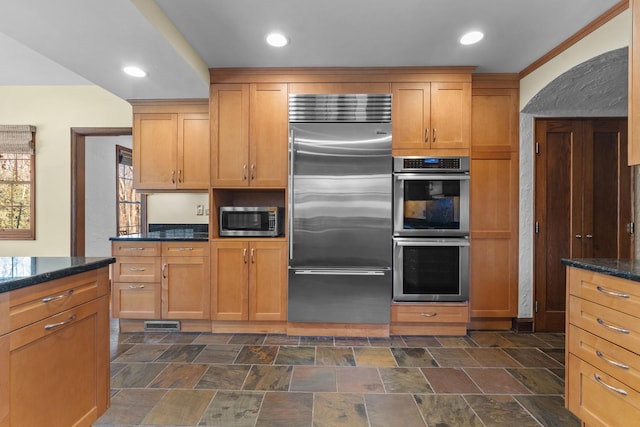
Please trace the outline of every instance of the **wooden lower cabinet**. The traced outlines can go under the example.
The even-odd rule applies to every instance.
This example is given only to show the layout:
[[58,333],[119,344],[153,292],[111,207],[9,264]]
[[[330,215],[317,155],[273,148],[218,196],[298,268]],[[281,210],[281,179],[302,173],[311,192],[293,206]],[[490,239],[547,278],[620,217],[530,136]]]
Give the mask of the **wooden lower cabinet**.
[[[112,315],[116,318],[127,319],[145,319],[206,320],[210,319],[209,243],[181,241],[171,242],[127,242],[115,241],[112,246],[112,252],[117,260],[113,267]],[[147,251],[147,256],[127,256],[131,253],[145,255],[141,248]],[[126,254],[119,257],[119,253]]]
[[[109,327],[108,268],[104,267],[93,273],[93,283],[101,282],[99,295],[90,301],[65,309],[16,329],[0,337],[0,427],[32,427],[48,426],[52,427],[89,426],[104,413],[109,405]],[[14,312],[35,308],[37,312],[42,310],[37,306],[43,306],[42,296],[30,301],[22,302],[9,309]],[[64,283],[66,278],[19,290],[11,304],[17,303],[29,291],[38,292],[36,288],[54,283]],[[73,293],[54,291],[53,298],[62,295],[60,299],[51,301],[50,307],[64,305]],[[68,289],[75,291],[79,288],[74,285]],[[77,276],[70,276],[69,280],[74,281]]]
[[625,426],[640,418],[640,321],[638,283],[569,266],[567,272],[566,378],[565,385],[566,407],[588,426]]
[[390,333],[393,335],[453,335],[462,336],[467,334],[467,323],[469,319],[469,307],[467,302],[460,303],[392,303],[391,308],[391,318]]
[[287,320],[287,241],[257,240],[253,241],[229,239],[225,240],[220,239],[212,242],[212,320],[217,321],[270,321],[283,322]]

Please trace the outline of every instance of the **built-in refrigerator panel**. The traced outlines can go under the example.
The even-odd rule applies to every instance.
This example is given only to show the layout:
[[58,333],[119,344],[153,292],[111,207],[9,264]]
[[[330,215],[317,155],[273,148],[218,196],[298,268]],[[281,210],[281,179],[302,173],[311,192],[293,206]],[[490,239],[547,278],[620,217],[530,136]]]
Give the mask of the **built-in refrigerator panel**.
[[291,148],[290,207],[291,222],[290,233],[290,268],[391,268],[392,250],[391,240],[392,230],[392,194],[391,123],[296,123],[290,125]]

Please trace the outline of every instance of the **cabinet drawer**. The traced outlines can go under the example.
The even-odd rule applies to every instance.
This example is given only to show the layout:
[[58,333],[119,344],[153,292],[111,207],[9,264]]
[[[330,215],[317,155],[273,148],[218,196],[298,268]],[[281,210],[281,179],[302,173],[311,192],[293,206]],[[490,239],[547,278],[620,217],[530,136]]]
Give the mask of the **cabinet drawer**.
[[160,283],[114,283],[112,290],[112,314],[115,318],[138,319],[159,319],[161,315],[161,287]]
[[119,257],[114,265],[113,263],[112,280],[115,282],[160,282],[161,261],[160,257]]
[[177,256],[186,257],[190,256],[199,257],[209,257],[209,244],[206,242],[162,242],[162,256]]
[[634,352],[640,354],[640,319],[582,299],[574,296],[570,296],[568,309],[569,313],[569,323],[577,326],[595,335]]
[[625,383],[635,389],[640,391],[640,359],[638,355],[572,325],[571,324],[569,334],[568,351],[573,354],[592,365],[599,370],[611,376],[621,379]]
[[627,426],[640,416],[640,393],[582,360],[574,355],[570,354],[567,368],[569,387],[567,394],[567,408],[589,426]]
[[640,283],[630,281],[615,277],[574,268],[569,268],[569,290],[570,294],[611,308],[637,317],[640,313]]
[[468,304],[448,304],[444,303],[422,304],[410,304],[400,303],[391,305],[391,322],[410,322],[433,323],[467,323],[469,318]]
[[104,295],[108,294],[108,280],[107,267],[101,269],[90,271],[17,290],[10,292],[9,325],[9,331],[14,330],[69,309]]
[[123,256],[133,257],[150,256],[160,256],[160,242],[150,242],[138,241],[134,242],[112,241],[112,256],[116,257]]

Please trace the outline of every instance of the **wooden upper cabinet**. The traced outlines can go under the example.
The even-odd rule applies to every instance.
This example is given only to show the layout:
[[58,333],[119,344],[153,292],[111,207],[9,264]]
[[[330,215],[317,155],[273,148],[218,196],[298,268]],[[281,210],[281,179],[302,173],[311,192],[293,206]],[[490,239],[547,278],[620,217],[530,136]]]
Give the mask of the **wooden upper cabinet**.
[[471,84],[467,82],[433,82],[429,83],[392,83],[392,89],[393,99],[392,103],[393,150],[417,150],[421,154],[428,154],[429,150],[468,149],[470,138],[471,104]]
[[175,188],[175,168],[177,156],[177,114],[134,114],[133,133],[133,153],[134,185],[135,189],[168,189]]
[[176,184],[177,189],[208,189],[210,178],[209,168],[210,169],[209,155],[210,149],[209,126],[209,116],[205,113],[183,113],[178,115],[178,155],[177,159],[178,177]]
[[632,39],[629,48],[629,68],[628,107],[628,165],[640,165],[640,142],[639,138],[640,134],[640,0],[630,0],[629,6],[632,14]]
[[215,84],[211,86],[212,145],[213,149],[211,165],[213,186],[218,187],[254,187],[281,188],[286,186],[287,176],[287,110],[287,84],[278,84],[262,83],[260,84]]
[[134,107],[133,144],[134,188],[144,190],[207,190],[209,185],[209,154],[210,148],[208,107],[205,101],[194,104],[172,104],[164,101],[155,103],[137,101],[132,103]]

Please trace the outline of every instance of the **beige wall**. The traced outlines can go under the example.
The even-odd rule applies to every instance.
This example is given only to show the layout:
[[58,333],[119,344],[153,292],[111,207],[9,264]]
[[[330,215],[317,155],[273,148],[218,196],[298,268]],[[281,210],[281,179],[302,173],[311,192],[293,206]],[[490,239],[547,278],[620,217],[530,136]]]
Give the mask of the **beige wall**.
[[132,110],[129,103],[96,86],[0,86],[0,124],[28,124],[37,126],[36,147],[36,241],[0,241],[0,256],[68,256],[70,252],[70,127],[130,127],[132,123]]
[[522,110],[530,100],[534,96],[554,79],[571,68],[603,53],[623,47],[629,46],[631,35],[631,11],[628,9],[623,12],[589,35],[525,77],[520,82],[520,110]]

